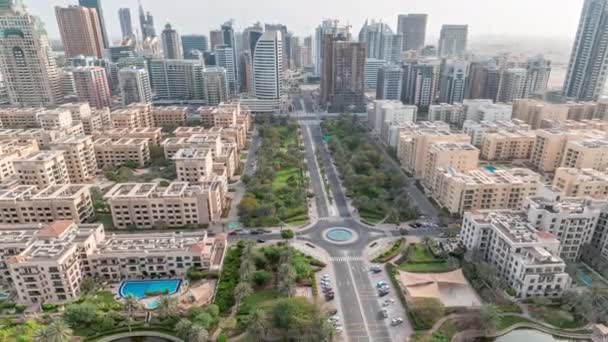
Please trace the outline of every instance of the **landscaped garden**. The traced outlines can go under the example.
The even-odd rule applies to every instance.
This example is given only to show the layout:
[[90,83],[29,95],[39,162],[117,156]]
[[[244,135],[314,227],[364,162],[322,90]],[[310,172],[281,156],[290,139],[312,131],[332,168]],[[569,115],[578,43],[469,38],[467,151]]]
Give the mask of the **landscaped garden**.
[[422,273],[437,273],[448,272],[459,268],[459,263],[457,259],[448,255],[439,255],[433,252],[429,245],[431,242],[425,242],[409,245],[405,253],[404,259],[399,265],[399,269],[409,272]]
[[254,177],[243,176],[242,180],[247,185],[247,191],[238,206],[240,221],[247,227],[276,226],[283,224],[300,225],[308,221],[308,206],[307,202],[308,186],[308,179],[305,174],[304,156],[297,124],[284,118],[268,117],[258,124],[258,129],[261,139],[261,144],[257,153],[257,168]]
[[405,177],[399,172],[392,169],[384,159],[384,155],[378,152],[364,137],[365,131],[357,122],[356,116],[348,115],[343,115],[338,118],[323,121],[322,125],[323,133],[329,141],[329,147],[343,183],[346,188],[346,196],[350,197],[360,216],[368,223],[374,224],[384,220],[388,223],[398,223],[416,218],[416,211],[411,205],[404,189],[406,182]]
[[228,263],[220,277],[219,291],[215,302],[226,317],[226,321],[231,320],[231,326],[223,325],[229,337],[246,332],[252,340],[273,339],[287,339],[308,334],[310,340],[322,340],[333,335],[333,331],[321,311],[314,303],[313,298],[295,297],[297,287],[313,287],[312,291],[314,297],[314,273],[325,265],[309,256],[303,254],[287,244],[282,243],[258,248],[253,241],[240,241],[229,253],[226,260]]

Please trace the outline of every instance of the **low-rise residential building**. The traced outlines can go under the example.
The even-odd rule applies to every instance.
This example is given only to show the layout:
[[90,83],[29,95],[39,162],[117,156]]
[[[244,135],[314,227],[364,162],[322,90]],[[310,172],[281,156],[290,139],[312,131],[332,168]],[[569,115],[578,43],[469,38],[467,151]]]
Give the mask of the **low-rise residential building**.
[[94,140],[94,147],[96,160],[99,168],[101,169],[109,167],[114,167],[122,165],[129,161],[135,162],[139,166],[149,165],[150,159],[149,139],[131,138],[125,138],[114,140],[107,138]]
[[177,127],[173,132],[174,136],[179,138],[183,137],[187,138],[197,134],[204,134],[208,133],[215,134],[220,134],[223,141],[227,143],[236,143],[239,151],[245,147],[247,136],[247,132],[243,124],[236,124],[235,126],[229,127],[224,127],[216,126],[211,128],[207,128],[199,126],[187,127]]
[[420,179],[424,178],[424,170],[427,164],[428,151],[431,145],[435,143],[445,142],[464,143],[470,144],[471,140],[470,135],[451,133],[450,131],[440,127],[434,127],[432,128],[418,128],[410,130],[405,130],[400,133],[399,139],[399,143],[397,147],[397,155],[401,165],[406,171],[414,175],[415,178]]
[[388,126],[393,125],[397,125],[405,123],[412,123],[416,121],[417,115],[417,106],[405,105],[400,100],[375,100],[372,107],[368,110],[368,124],[374,133],[379,134],[385,138],[388,134]]
[[556,169],[552,186],[562,192],[564,196],[573,197],[583,197],[604,198],[608,198],[608,173],[599,171],[592,169],[587,169],[567,168],[561,167]]
[[608,139],[593,139],[591,140],[580,140],[568,141],[566,144],[561,165],[562,167],[583,168],[588,168],[603,171],[608,168]]
[[174,182],[163,188],[157,183],[122,183],[115,186],[104,195],[110,206],[114,226],[121,230],[132,227],[145,229],[156,228],[177,228],[188,226],[206,225],[219,219],[221,214],[221,203],[218,210],[210,210],[209,191],[207,184],[190,185],[186,182]]
[[529,131],[530,126],[518,120],[510,121],[512,120],[484,121],[480,121],[466,120],[463,124],[463,133],[470,135],[472,140],[472,144],[480,147],[482,138],[485,134],[494,133],[500,131]]
[[33,139],[27,140],[21,140],[17,138],[9,138],[5,139],[0,139],[0,182],[1,182],[16,174],[13,165],[13,161],[29,155],[39,150],[37,141]]
[[423,183],[429,190],[433,191],[433,181],[437,170],[441,168],[450,168],[456,171],[465,172],[477,168],[479,160],[479,150],[469,143],[449,142],[438,142],[430,145],[427,152],[426,163],[423,170]]
[[153,107],[151,113],[153,121],[155,127],[172,127],[183,126],[186,124],[188,109],[188,107],[172,106],[163,106],[161,107]]
[[30,128],[39,127],[39,124],[37,114],[44,109],[38,107],[34,108],[6,107],[0,109],[0,127],[5,128]]
[[[541,172],[554,172],[558,167],[562,166],[566,146],[569,141],[592,140],[604,140],[607,132],[586,130],[582,131],[576,130],[552,129],[541,129],[536,131],[536,139],[530,162],[535,168]],[[573,157],[569,160],[575,160]],[[569,166],[569,163],[563,166]]]
[[496,161],[505,162],[515,160],[527,160],[531,157],[536,139],[536,135],[534,131],[516,130],[514,131],[500,130],[497,132],[484,134],[481,139],[480,147],[482,160],[491,161]]
[[162,143],[166,159],[172,159],[176,152],[183,148],[209,148],[211,151],[214,158],[222,152],[224,144],[220,134],[210,134],[206,133],[204,134],[194,134],[189,137],[176,138],[167,138]]
[[92,136],[95,140],[103,138],[108,138],[114,141],[124,138],[149,139],[150,144],[155,145],[160,145],[162,138],[162,127],[137,127],[135,128],[120,128],[106,129],[101,131],[93,132]]
[[490,100],[480,99],[465,99],[463,103],[465,115],[465,120],[480,121],[504,121],[511,120],[513,109],[511,104],[501,103],[494,103]]
[[21,184],[26,185],[34,185],[41,189],[50,185],[61,184],[66,184],[70,183],[69,175],[63,151],[37,151],[25,157],[12,161],[16,176]]
[[85,183],[94,178],[97,171],[97,164],[92,136],[74,136],[64,138],[55,142],[50,145],[51,150],[63,151],[63,154],[67,168],[70,182],[75,183]]
[[399,144],[399,140],[402,133],[406,136],[412,134],[411,132],[419,130],[425,130],[429,132],[435,131],[442,132],[450,132],[450,127],[447,123],[440,121],[420,121],[417,123],[408,122],[400,124],[390,124],[388,127],[388,136],[383,138],[384,139],[384,143],[388,145],[397,149]]
[[513,118],[519,119],[531,125],[532,129],[548,128],[548,123],[545,122],[546,120],[560,122],[567,121],[569,109],[567,105],[563,104],[551,104],[540,100],[532,99],[518,99],[513,101]]
[[73,126],[72,115],[69,110],[59,108],[57,109],[51,109],[39,111],[37,114],[37,118],[39,127],[45,130],[61,129]]
[[557,237],[560,242],[560,254],[563,259],[569,262],[574,262],[578,261],[580,254],[580,250],[583,245],[590,243],[601,212],[606,203],[605,200],[601,201],[595,201],[590,198],[580,197],[562,197],[561,192],[557,189],[551,189],[547,188],[538,196],[528,197],[524,204],[524,209],[527,210],[527,220],[537,228],[542,231],[546,231]]
[[523,168],[501,169],[496,169],[492,167],[484,167],[466,172],[460,172],[450,168],[441,168],[436,170],[432,185],[432,197],[438,204],[452,214],[462,214],[467,211],[489,209],[520,209],[526,197],[536,195],[539,188],[542,184],[540,175],[528,169]]
[[213,160],[211,152],[209,149],[197,149],[185,148],[177,151],[172,159],[174,160],[177,174],[177,180],[181,182],[198,183],[204,178],[211,176],[213,173]]
[[238,102],[232,103],[221,103],[215,107],[200,107],[198,111],[201,118],[201,122],[203,126],[208,128],[216,126],[223,127],[230,127],[240,123],[245,125],[246,132],[247,131],[251,130],[252,126],[251,121],[251,112],[248,107]]
[[113,128],[125,128],[148,127],[153,127],[153,121],[151,113],[153,108],[150,104],[132,103],[126,107],[112,111],[110,115]]
[[18,139],[23,142],[31,140],[36,140],[40,148],[47,148],[51,143],[68,136],[75,136],[84,135],[82,123],[78,123],[68,128],[59,130],[45,130],[40,128],[22,129],[0,129],[0,139]]
[[482,211],[465,212],[460,235],[460,241],[468,250],[479,250],[484,260],[488,262],[496,272],[515,292],[516,297],[522,299],[534,297],[558,297],[570,287],[571,279],[566,270],[566,264],[559,256],[560,241],[549,232],[536,230],[526,219],[526,214],[522,211],[500,210],[486,210]]
[[185,277],[188,270],[192,268],[200,270],[218,270],[221,266],[227,243],[224,233],[210,238],[206,232],[176,233],[159,233],[106,235],[103,225],[98,223],[90,224],[75,223],[69,220],[61,220],[42,227],[36,225],[0,226],[0,231],[3,237],[0,247],[3,269],[3,279],[14,288],[17,294],[17,301],[26,304],[37,303],[63,303],[79,299],[82,282],[86,277],[94,277],[116,282],[127,279]]
[[55,220],[68,219],[78,222],[85,222],[94,215],[94,211],[90,193],[89,186],[80,184],[66,184],[62,185],[52,185],[40,190],[32,185],[21,185],[0,190],[0,223],[5,224],[36,223],[40,223],[51,222]]

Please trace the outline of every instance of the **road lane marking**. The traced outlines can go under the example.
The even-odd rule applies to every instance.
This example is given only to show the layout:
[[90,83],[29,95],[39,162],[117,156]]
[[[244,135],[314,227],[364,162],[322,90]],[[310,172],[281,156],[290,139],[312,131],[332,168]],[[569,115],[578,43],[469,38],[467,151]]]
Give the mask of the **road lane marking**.
[[356,286],[356,281],[353,274],[350,263],[348,260],[346,260],[349,273],[351,279],[353,283],[353,287],[354,291],[363,321],[363,322],[368,339],[370,335],[368,325],[367,319],[365,315],[365,311],[364,311],[362,302],[358,292],[358,288]]
[[330,204],[328,192],[330,191],[330,189],[326,189],[322,174],[321,173],[319,164],[316,157],[316,147],[312,138],[312,134],[310,130],[310,126],[306,125],[305,124],[307,133],[307,140],[309,141],[310,145],[309,145],[312,150],[313,154],[312,158],[316,167],[316,172],[321,184],[321,188],[323,192],[323,198],[330,217],[335,216],[335,210],[333,202]]

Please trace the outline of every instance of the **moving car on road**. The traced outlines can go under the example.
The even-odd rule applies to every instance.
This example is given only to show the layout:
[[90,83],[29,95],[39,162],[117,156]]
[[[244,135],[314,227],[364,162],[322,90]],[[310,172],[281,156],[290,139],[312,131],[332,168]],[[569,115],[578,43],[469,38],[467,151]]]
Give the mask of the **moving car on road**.
[[381,316],[384,318],[388,318],[388,310],[386,309],[382,309],[381,312]]
[[400,324],[403,323],[403,319],[400,317],[396,318],[395,318],[391,320],[391,326],[395,326]]

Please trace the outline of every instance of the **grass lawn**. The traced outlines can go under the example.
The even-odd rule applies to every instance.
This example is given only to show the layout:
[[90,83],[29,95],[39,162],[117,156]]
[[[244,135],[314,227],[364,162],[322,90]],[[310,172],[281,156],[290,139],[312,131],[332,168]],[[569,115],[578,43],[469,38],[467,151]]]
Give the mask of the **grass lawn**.
[[255,293],[245,299],[244,302],[239,310],[239,314],[246,314],[250,312],[250,310],[264,306],[281,297],[280,293],[276,290],[262,290]]
[[114,228],[111,214],[103,214],[100,213],[96,214],[96,221],[101,223],[103,224],[105,229],[112,229]]
[[289,168],[283,169],[277,172],[276,171],[275,178],[272,184],[273,189],[275,190],[282,187],[287,186],[287,181],[290,177],[299,178],[300,174],[299,169],[295,168],[296,167],[293,167]]
[[497,330],[502,330],[515,324],[524,322],[533,323],[533,322],[526,318],[518,316],[510,315],[503,315],[505,316],[501,316],[501,320]]
[[585,323],[578,320],[569,312],[558,307],[552,306],[531,306],[530,309],[531,316],[535,318],[543,321],[556,327],[568,329],[581,327],[585,325]]
[[411,244],[407,251],[407,260],[398,266],[403,271],[419,273],[439,273],[451,271],[458,267],[458,265],[448,261],[448,259],[439,258],[435,256],[429,251],[427,247],[422,244]]

